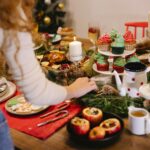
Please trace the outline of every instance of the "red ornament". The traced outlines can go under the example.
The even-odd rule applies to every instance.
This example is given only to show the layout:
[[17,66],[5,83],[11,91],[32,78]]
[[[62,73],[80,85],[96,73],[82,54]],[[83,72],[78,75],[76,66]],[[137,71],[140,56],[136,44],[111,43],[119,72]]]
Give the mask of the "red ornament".
[[132,78],[132,81],[135,81],[135,78]]
[[145,83],[141,82],[141,86],[142,85]]
[[128,91],[130,91],[130,88],[128,88]]

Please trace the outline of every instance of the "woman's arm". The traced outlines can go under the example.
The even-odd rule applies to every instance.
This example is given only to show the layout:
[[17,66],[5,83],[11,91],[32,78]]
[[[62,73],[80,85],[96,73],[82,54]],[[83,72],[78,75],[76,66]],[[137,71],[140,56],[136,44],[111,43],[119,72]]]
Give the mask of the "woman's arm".
[[[75,81],[74,83],[67,87],[64,87],[56,84],[48,80],[47,79],[42,71],[42,70],[34,54],[32,38],[30,34],[31,33],[23,32],[17,32],[16,37],[12,36],[14,34],[10,33],[7,42],[10,43],[6,50],[5,51],[5,57],[10,68],[12,73],[13,78],[16,82],[16,83],[20,88],[20,89],[24,94],[25,97],[32,103],[40,105],[54,105],[59,103],[65,100],[66,99],[75,97],[79,97],[87,93],[88,92],[97,88],[95,82],[91,81],[89,82],[88,78],[81,78]],[[1,30],[0,35],[1,36],[2,36],[2,32]],[[17,46],[15,46],[19,44],[19,50]]]

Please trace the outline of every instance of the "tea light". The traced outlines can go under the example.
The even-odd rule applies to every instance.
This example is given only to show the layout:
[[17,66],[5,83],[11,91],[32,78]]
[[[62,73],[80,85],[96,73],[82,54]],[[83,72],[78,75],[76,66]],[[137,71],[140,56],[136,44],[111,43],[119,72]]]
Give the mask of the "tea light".
[[79,41],[72,41],[74,42],[70,42],[69,45],[69,56],[71,61],[78,61],[82,59],[82,43]]

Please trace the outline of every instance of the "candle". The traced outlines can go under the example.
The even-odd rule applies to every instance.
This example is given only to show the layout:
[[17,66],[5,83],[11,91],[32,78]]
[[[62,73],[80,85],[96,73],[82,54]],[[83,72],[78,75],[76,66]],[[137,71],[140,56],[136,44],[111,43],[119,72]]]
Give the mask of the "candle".
[[150,10],[148,13],[148,31],[150,31]]
[[72,41],[74,42],[70,42],[69,45],[69,56],[71,61],[78,61],[82,59],[82,43],[78,41]]

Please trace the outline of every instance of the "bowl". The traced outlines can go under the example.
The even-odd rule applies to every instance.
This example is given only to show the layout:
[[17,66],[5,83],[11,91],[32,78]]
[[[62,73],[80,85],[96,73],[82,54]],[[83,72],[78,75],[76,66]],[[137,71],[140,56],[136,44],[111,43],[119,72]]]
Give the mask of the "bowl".
[[67,130],[70,136],[70,139],[79,144],[85,145],[87,146],[98,147],[96,146],[100,147],[104,147],[114,143],[118,141],[123,131],[124,127],[124,123],[122,119],[122,118],[115,114],[107,112],[103,112],[103,120],[101,121],[111,118],[115,118],[119,120],[121,125],[121,129],[115,133],[111,135],[107,135],[103,138],[105,139],[95,140],[89,140],[88,135],[82,136],[77,135],[74,133],[72,128],[71,127],[71,123],[70,121],[67,125]]

